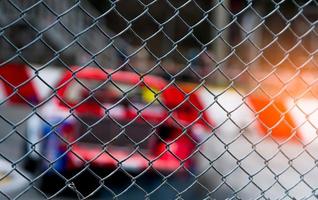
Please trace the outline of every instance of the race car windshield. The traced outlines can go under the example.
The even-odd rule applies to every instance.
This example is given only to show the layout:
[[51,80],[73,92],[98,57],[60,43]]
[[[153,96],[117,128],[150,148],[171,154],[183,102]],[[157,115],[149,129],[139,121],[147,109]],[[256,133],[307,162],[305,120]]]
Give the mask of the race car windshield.
[[65,98],[67,101],[77,103],[83,101],[88,102],[93,101],[98,102],[102,104],[109,103],[115,103],[119,101],[124,98],[134,103],[146,104],[155,101],[155,96],[156,90],[151,88],[151,89],[145,86],[138,86],[122,83],[103,82],[96,80],[78,79],[78,80],[71,82],[66,90],[65,94]]

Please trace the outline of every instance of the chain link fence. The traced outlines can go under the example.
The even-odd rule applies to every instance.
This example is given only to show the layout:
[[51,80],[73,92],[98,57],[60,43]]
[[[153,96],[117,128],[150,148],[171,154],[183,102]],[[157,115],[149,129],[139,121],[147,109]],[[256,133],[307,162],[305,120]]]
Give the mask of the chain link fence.
[[100,1],[70,0],[66,1],[46,0],[0,0],[0,199],[238,199],[316,199],[318,184],[317,150],[318,104],[317,96],[318,2],[314,0],[249,0],[245,1],[229,0],[208,1],[202,0],[116,0]]

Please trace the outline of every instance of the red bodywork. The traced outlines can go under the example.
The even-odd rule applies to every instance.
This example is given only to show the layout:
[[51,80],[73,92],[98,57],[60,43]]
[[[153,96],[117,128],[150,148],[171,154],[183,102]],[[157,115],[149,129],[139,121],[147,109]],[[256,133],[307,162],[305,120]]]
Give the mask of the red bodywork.
[[35,94],[37,94],[36,89],[33,82],[31,80],[34,78],[29,76],[26,66],[24,64],[20,64],[12,63],[13,64],[8,64],[1,66],[0,67],[0,84],[3,84],[3,88],[0,88],[4,90],[4,92],[8,99],[8,102],[16,104],[16,103],[21,104],[28,104],[30,105],[38,103],[39,99],[39,97]]
[[[150,140],[145,141],[148,150],[138,149],[138,145],[133,147],[121,147],[109,145],[92,145],[81,143],[79,138],[82,136],[78,134],[78,128],[73,125],[69,127],[65,126],[62,136],[69,142],[68,146],[64,144],[65,151],[69,151],[67,154],[67,168],[74,168],[79,167],[89,162],[91,165],[101,167],[122,167],[133,170],[142,170],[150,168],[162,171],[174,171],[178,169],[193,168],[194,160],[193,155],[197,147],[196,145],[198,141],[194,133],[196,126],[200,126],[200,130],[209,131],[210,120],[202,110],[204,109],[197,96],[186,89],[182,90],[170,85],[162,79],[155,76],[147,75],[142,77],[132,72],[104,70],[97,68],[86,67],[82,69],[78,68],[73,68],[73,72],[67,72],[62,79],[58,86],[57,97],[55,102],[59,109],[66,110],[71,110],[77,118],[86,117],[96,117],[100,119],[109,115],[108,109],[117,104],[116,109],[113,113],[112,119],[127,123],[136,123],[149,124],[153,127],[157,127],[156,132],[157,136],[152,136]],[[92,93],[83,94],[87,100],[78,102],[67,100],[65,93],[75,79],[80,80],[92,80],[97,81],[127,84],[133,87],[149,87],[159,101],[153,107],[151,103],[143,105],[141,111],[135,108],[129,103],[124,106],[119,103],[122,100],[118,99],[112,104],[103,104],[91,98]],[[105,130],[104,134],[108,134],[112,130]]]

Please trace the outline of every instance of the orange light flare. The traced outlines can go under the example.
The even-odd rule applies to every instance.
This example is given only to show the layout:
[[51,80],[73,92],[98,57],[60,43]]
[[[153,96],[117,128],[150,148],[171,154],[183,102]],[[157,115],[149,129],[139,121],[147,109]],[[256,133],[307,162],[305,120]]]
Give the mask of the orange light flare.
[[281,65],[270,68],[263,67],[265,70],[258,68],[258,70],[252,68],[251,72],[258,81],[258,89],[249,95],[248,102],[254,111],[258,121],[260,131],[265,135],[269,134],[274,139],[282,141],[289,139],[292,141],[299,140],[304,143],[309,142],[317,136],[315,130],[318,124],[317,116],[318,114],[318,101],[316,100],[318,96],[318,82],[317,80],[318,70],[314,68],[312,63],[304,59],[296,65],[289,60],[281,64]]

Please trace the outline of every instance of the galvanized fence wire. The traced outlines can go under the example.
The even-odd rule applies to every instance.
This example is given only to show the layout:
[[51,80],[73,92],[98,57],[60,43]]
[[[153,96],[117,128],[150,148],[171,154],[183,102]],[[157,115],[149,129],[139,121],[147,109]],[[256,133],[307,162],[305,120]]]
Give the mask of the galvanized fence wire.
[[318,2],[314,0],[270,1],[245,1],[223,0],[214,1],[192,0],[172,0],[96,1],[0,0],[0,121],[1,125],[0,140],[0,197],[4,199],[49,199],[60,198],[64,195],[77,199],[103,198],[188,199],[194,198],[205,199],[313,199],[317,197],[317,78],[317,15]]

